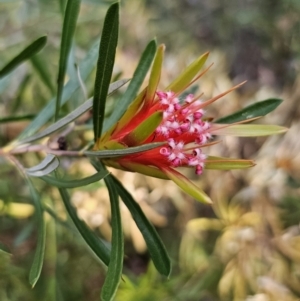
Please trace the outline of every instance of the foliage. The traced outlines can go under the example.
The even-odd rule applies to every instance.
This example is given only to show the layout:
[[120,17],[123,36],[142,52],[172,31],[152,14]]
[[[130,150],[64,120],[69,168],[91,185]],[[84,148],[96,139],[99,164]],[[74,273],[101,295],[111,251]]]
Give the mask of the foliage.
[[[82,2],[68,0],[64,9],[60,43],[60,50],[55,76],[48,70],[48,61],[42,48],[47,46],[46,37],[42,36],[7,59],[0,71],[0,90],[5,90],[6,82],[15,76],[25,62],[31,62],[42,92],[38,93],[39,103],[34,116],[28,109],[29,115],[17,116],[14,110],[0,120],[1,124],[27,118],[31,122],[13,139],[4,142],[0,151],[3,177],[6,172],[11,172],[7,160],[17,169],[25,180],[26,186],[18,176],[15,185],[23,188],[18,191],[12,189],[11,198],[3,206],[12,223],[17,216],[10,203],[20,206],[28,204],[28,218],[34,209],[35,220],[28,222],[28,227],[19,232],[18,240],[26,241],[33,231],[36,238],[35,255],[25,261],[30,262],[29,282],[38,296],[45,282],[47,298],[54,300],[60,286],[65,280],[56,278],[53,272],[62,252],[56,249],[56,226],[84,241],[93,254],[107,269],[106,277],[97,282],[97,287],[101,289],[101,300],[134,300],[148,300],[150,295],[162,300],[193,300],[195,295],[212,300],[219,294],[225,299],[243,300],[257,288],[245,275],[244,266],[220,250],[226,249],[226,235],[241,231],[263,226],[261,222],[239,205],[230,205],[215,201],[214,209],[218,218],[190,220],[181,243],[180,264],[176,268],[182,270],[182,275],[166,284],[165,279],[171,275],[171,261],[162,240],[134,197],[116,177],[110,174],[106,165],[128,171],[171,180],[192,197],[206,203],[211,203],[211,198],[199,187],[175,169],[179,166],[168,157],[161,165],[154,153],[175,143],[159,135],[158,127],[163,124],[166,112],[159,105],[171,92],[177,94],[176,102],[167,105],[176,104],[175,112],[187,109],[196,114],[203,108],[240,87],[236,86],[201,103],[190,94],[183,95],[186,89],[196,89],[194,83],[207,72],[208,68],[201,71],[208,56],[204,54],[196,59],[162,91],[157,93],[163,67],[164,45],[157,47],[155,40],[150,41],[143,52],[131,79],[114,80],[114,68],[119,32],[119,1],[110,5],[104,18],[100,45],[98,36],[78,65],[74,63],[74,54],[81,44],[76,41],[76,30]],[[279,98],[270,98],[250,105],[212,123],[209,116],[201,121],[203,125],[211,122],[211,131],[207,130],[207,138],[212,139],[214,135],[228,135],[246,137],[255,137],[282,133],[286,131],[284,127],[268,125],[247,124],[271,112],[282,102]],[[101,237],[82,220],[71,201],[69,189],[89,189],[94,185],[107,188],[111,215],[111,239]],[[145,274],[134,283],[128,278],[118,291],[123,271],[124,247],[123,223],[121,213],[123,202],[144,239],[153,263]],[[225,170],[253,167],[253,160],[227,159],[221,156],[203,157],[203,164],[188,165],[196,168],[196,172],[203,168]],[[67,167],[72,157],[79,161],[84,157],[89,159],[88,165],[96,170],[92,175],[71,178]],[[284,246],[282,237],[274,235],[276,249],[272,250],[272,256],[294,260],[298,257],[291,255],[294,245]],[[19,86],[19,94],[13,101],[15,108],[22,108],[22,94],[32,74],[27,74]],[[291,281],[286,285],[297,294],[297,276],[292,270],[298,271],[298,265],[289,266],[285,264],[284,269],[291,273]],[[193,257],[196,261],[188,263],[189,250],[200,242],[201,267],[197,267],[197,256]],[[208,231],[214,232],[215,240],[207,243],[201,234]],[[109,111],[107,100],[113,92],[115,108]],[[197,156],[201,149],[193,146],[189,151],[194,151],[188,156]],[[150,73],[147,87],[139,93],[148,72]],[[93,138],[86,139],[82,137],[93,128]],[[249,262],[260,261],[255,257],[259,251],[254,248],[254,253]],[[3,287],[9,286],[11,281],[17,281],[10,275]],[[4,254],[1,263],[9,265],[8,255]],[[68,215],[72,223],[61,218],[61,212]],[[95,69],[94,86],[88,83]],[[200,147],[208,147],[214,145],[213,141],[208,143],[204,142]],[[270,276],[266,273],[262,281],[268,283]],[[126,92],[119,92],[128,81]],[[214,254],[209,256],[207,249],[209,245]],[[192,273],[202,280],[194,279],[190,280]],[[53,86],[57,75],[57,92]],[[183,287],[181,292],[176,292],[176,286]],[[50,272],[43,277],[42,269]],[[286,297],[294,300],[293,292]],[[3,187],[9,185],[4,177]],[[87,100],[87,89],[92,96]],[[3,245],[1,249],[6,252],[7,248]],[[135,128],[130,128],[129,124],[135,124]],[[3,294],[3,300],[10,298]],[[224,216],[223,209],[229,214]],[[63,269],[63,263],[57,268]],[[256,267],[254,262],[250,269]],[[15,297],[20,298],[17,291]]]

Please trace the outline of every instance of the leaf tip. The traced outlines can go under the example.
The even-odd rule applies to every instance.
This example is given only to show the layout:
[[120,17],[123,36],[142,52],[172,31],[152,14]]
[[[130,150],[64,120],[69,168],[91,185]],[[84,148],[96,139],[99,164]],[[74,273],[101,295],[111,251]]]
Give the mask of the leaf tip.
[[165,44],[160,44],[159,46],[159,50],[163,52],[164,52],[166,48]]
[[290,129],[286,127],[282,127],[281,131],[278,133],[284,133],[288,131]]
[[210,52],[208,51],[206,52],[201,56],[207,58],[208,58],[208,57],[210,54]]
[[31,278],[29,275],[29,285],[30,283],[32,290],[34,288],[36,284],[39,277]]

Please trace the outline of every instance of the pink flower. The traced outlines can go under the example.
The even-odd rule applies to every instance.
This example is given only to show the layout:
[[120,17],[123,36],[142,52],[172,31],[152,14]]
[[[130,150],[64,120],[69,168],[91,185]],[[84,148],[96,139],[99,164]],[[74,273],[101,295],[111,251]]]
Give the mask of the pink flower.
[[244,125],[236,124],[230,125],[212,124],[205,116],[205,107],[240,86],[239,85],[207,101],[202,101],[199,96],[191,94],[181,99],[179,95],[205,73],[208,69],[199,74],[199,71],[206,61],[208,53],[204,54],[193,63],[164,91],[157,91],[164,50],[164,46],[160,46],[158,50],[153,66],[148,86],[133,102],[121,119],[106,133],[102,137],[98,144],[98,149],[111,149],[124,148],[159,142],[163,144],[148,151],[118,157],[103,161],[106,165],[121,169],[140,173],[165,179],[171,179],[186,192],[200,201],[211,202],[209,197],[198,187],[177,171],[177,167],[192,167],[197,175],[201,175],[205,168],[225,169],[246,168],[254,165],[253,161],[221,158],[208,156],[203,152],[203,148],[213,144],[212,139],[213,135],[221,135],[228,134],[242,136],[265,135],[282,132],[284,128],[271,126],[267,129],[262,125]]

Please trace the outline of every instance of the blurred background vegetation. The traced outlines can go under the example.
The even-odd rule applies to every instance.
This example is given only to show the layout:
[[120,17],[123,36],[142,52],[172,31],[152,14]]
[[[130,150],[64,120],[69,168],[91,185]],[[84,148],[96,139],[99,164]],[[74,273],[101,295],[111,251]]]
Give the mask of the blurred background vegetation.
[[[177,300],[188,301],[246,300],[250,301],[300,300],[300,167],[299,121],[300,75],[299,71],[300,55],[300,0],[177,0],[127,0],[122,2],[120,37],[114,77],[131,77],[141,54],[148,41],[155,37],[167,46],[162,82],[162,88],[195,57],[206,51],[210,51],[209,62],[214,62],[213,69],[199,82],[199,88],[208,97],[215,95],[242,81],[247,80],[243,88],[218,101],[207,113],[216,118],[226,115],[257,101],[273,97],[285,99],[280,107],[261,121],[290,127],[286,135],[267,138],[224,138],[221,144],[209,148],[209,153],[223,156],[255,159],[257,165],[249,170],[224,172],[206,171],[200,178],[190,175],[215,200],[212,207],[200,204],[183,194],[171,183],[132,174],[115,173],[132,193],[148,217],[157,228],[171,256],[174,267],[170,281],[158,275],[149,260],[144,242],[127,209],[122,207],[123,220],[126,239],[125,275],[116,298],[117,301]],[[33,291],[28,285],[28,274],[36,242],[35,224],[32,217],[33,211],[28,191],[21,178],[14,169],[0,158],[0,240],[7,252],[0,252],[0,301],[31,300],[98,300],[105,272],[69,222],[56,193],[40,181],[36,181],[43,202],[55,211],[59,218],[55,223],[48,215],[46,259],[41,278]],[[14,138],[55,93],[62,18],[65,1],[27,0],[0,0],[0,67],[34,39],[46,33],[48,37],[47,46],[35,59],[21,66],[12,74],[0,80],[0,106],[1,118],[8,116],[24,116],[20,122],[0,122],[0,141],[2,145]],[[82,4],[68,71],[68,77],[77,77],[75,64],[79,62],[99,36],[109,1],[85,0]],[[110,239],[110,214],[106,189],[100,183],[72,191],[72,200],[82,218],[105,239]],[[90,165],[83,160],[66,160],[62,162],[73,176],[90,174]],[[86,124],[84,132],[80,128],[70,136],[68,143],[76,148],[93,138]],[[84,93],[78,93],[64,111],[69,111],[85,99]],[[86,83],[87,95],[92,95],[93,74]],[[24,156],[24,164],[32,165],[37,158]],[[110,100],[113,107],[115,97]]]

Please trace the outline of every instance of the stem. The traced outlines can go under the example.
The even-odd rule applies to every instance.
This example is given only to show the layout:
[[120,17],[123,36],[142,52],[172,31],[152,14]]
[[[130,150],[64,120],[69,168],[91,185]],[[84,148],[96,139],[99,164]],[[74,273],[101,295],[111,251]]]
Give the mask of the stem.
[[22,154],[29,152],[44,152],[58,156],[74,156],[79,157],[84,156],[84,154],[82,150],[78,151],[66,150],[58,150],[52,149],[44,145],[30,145],[28,146],[20,147],[12,150],[8,152],[3,151],[3,149],[0,149],[0,155],[3,156],[10,156]]

